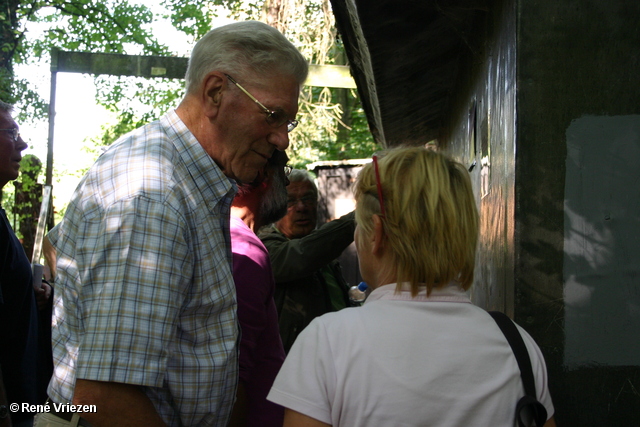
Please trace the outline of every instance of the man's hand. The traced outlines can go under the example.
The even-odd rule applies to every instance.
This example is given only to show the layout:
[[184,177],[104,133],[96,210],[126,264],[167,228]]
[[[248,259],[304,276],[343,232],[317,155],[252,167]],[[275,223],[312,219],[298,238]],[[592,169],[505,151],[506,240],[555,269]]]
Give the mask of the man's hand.
[[12,422],[11,417],[9,413],[9,403],[7,400],[4,385],[1,365],[0,367],[0,427],[12,427]]
[[51,298],[52,290],[51,286],[45,282],[42,282],[40,288],[34,288],[38,310],[40,311],[46,308],[49,300]]

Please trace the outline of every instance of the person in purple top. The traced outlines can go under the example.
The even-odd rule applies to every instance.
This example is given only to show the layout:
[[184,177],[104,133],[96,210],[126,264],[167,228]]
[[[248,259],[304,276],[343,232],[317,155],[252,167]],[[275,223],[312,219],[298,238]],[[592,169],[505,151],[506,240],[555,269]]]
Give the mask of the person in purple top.
[[241,184],[233,201],[231,211],[231,234],[233,261],[233,275],[236,286],[238,305],[238,317],[242,332],[240,346],[239,363],[240,371],[237,398],[232,415],[231,426],[283,426],[283,407],[266,400],[266,396],[285,358],[285,354],[278,328],[278,316],[273,297],[275,285],[268,252],[256,234],[259,228],[280,219],[287,212],[287,183],[285,168],[288,158],[283,151],[275,151],[261,176],[251,184]]

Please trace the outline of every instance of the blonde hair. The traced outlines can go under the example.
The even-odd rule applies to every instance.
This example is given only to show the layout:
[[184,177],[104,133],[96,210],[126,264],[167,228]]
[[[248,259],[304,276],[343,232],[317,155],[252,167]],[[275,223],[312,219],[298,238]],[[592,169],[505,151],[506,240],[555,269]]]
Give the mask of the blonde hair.
[[[478,214],[469,176],[467,170],[460,164],[440,153],[420,147],[400,147],[387,150],[378,155],[379,172],[385,214],[382,220],[385,238],[396,269],[398,286],[396,290],[400,290],[403,282],[410,282],[413,297],[418,294],[420,284],[427,284],[427,295],[434,288],[442,287],[455,280],[466,290],[472,285],[475,262],[475,253],[478,235]],[[364,167],[358,176],[355,187],[356,209],[356,220],[360,229],[367,235],[372,232],[372,218],[374,214],[381,215],[381,203],[378,198],[374,163]]]

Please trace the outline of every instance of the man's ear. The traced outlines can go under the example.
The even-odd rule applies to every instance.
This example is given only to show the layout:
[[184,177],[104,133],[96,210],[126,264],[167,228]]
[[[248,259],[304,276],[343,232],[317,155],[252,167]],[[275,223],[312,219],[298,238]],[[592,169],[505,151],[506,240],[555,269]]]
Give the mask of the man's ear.
[[221,72],[213,71],[206,75],[203,81],[202,90],[202,99],[205,116],[209,118],[213,118],[218,114],[222,99],[223,92],[226,86],[225,85],[226,80]]
[[373,224],[373,228],[371,234],[371,243],[372,253],[377,256],[381,256],[384,250],[385,244],[385,236],[382,219],[379,215],[375,214],[372,216]]

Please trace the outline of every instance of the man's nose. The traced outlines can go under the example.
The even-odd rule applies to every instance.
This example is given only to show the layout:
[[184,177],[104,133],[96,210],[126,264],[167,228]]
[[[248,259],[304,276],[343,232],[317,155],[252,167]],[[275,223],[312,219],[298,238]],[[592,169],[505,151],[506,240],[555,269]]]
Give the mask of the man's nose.
[[16,141],[16,148],[18,151],[22,151],[29,147],[28,146],[21,136],[18,136],[18,138]]
[[287,128],[288,127],[284,125],[275,129],[269,134],[268,138],[268,142],[273,145],[277,149],[281,151],[285,151],[289,145],[289,138]]
[[306,212],[310,211],[311,207],[309,203],[305,203],[305,201],[298,199],[296,202],[295,207],[296,211],[302,212]]

